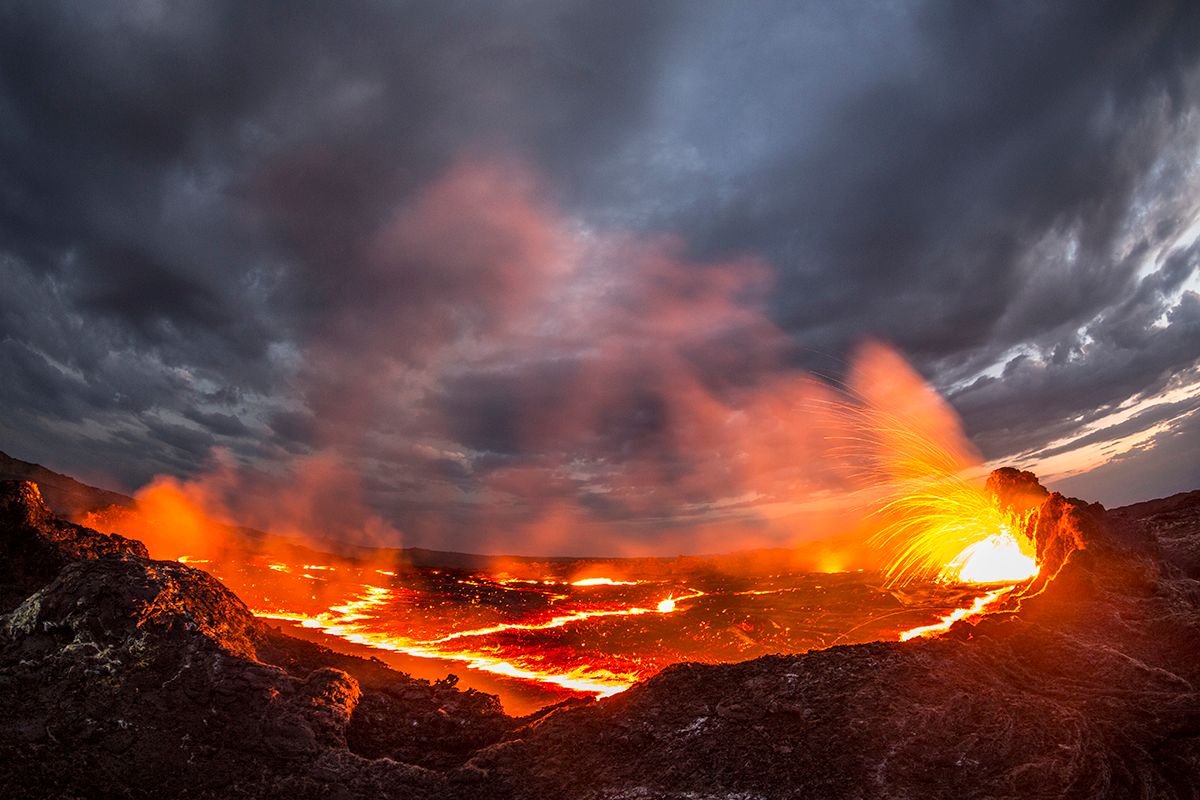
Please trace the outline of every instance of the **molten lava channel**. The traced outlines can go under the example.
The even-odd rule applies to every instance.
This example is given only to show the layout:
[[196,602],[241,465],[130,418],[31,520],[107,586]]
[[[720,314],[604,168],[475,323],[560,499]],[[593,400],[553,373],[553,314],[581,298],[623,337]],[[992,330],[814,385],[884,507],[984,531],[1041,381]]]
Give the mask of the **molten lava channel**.
[[1036,576],[1040,570],[1036,560],[1028,554],[1008,527],[1004,526],[1000,531],[967,546],[944,567],[938,579],[944,583],[988,584],[1005,584],[974,599],[970,605],[954,609],[934,623],[917,627],[901,632],[899,641],[907,641],[916,638],[933,636],[947,631],[957,622],[983,616],[989,608],[1026,581]]
[[[532,655],[517,662],[512,658],[504,659],[480,649],[448,647],[449,643],[490,636],[510,631],[537,631],[562,627],[588,619],[675,613],[678,602],[703,596],[704,592],[693,590],[677,597],[667,597],[651,608],[633,606],[617,609],[578,610],[534,622],[507,622],[475,629],[461,630],[430,639],[415,639],[381,631],[371,625],[380,610],[393,600],[393,591],[389,588],[363,584],[363,591],[347,602],[313,616],[290,611],[256,609],[252,612],[262,618],[291,622],[356,644],[423,658],[432,658],[459,662],[472,669],[512,678],[528,680],[603,697],[623,691],[645,676],[635,672],[621,672],[585,665],[568,668],[548,664]],[[605,580],[581,585],[615,585],[619,582]]]
[[949,630],[955,623],[980,616],[985,613],[988,607],[1012,591],[1015,586],[1008,586],[990,591],[974,600],[969,606],[958,608],[943,616],[936,622],[928,625],[920,626],[901,632],[899,636],[899,641],[907,641],[916,638],[933,636]]

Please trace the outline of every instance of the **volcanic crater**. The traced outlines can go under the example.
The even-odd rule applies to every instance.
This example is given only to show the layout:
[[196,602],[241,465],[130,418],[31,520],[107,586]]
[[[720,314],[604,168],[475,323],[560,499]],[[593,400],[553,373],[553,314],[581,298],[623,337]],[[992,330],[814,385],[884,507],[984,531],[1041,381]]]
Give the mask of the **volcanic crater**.
[[[621,686],[555,686],[563,694],[532,696],[525,716],[506,714],[514,704],[447,676],[431,682],[394,669],[368,627],[328,648],[363,609],[344,603],[335,614],[315,599],[305,640],[288,634],[282,614],[244,603],[223,581],[188,563],[152,560],[139,541],[90,529],[55,516],[34,483],[10,480],[0,488],[0,752],[0,794],[6,797],[774,798],[779,797],[1197,797],[1200,785],[1200,491],[1112,511],[1045,491],[1031,474],[1002,469],[989,480],[989,492],[1019,514],[1040,568],[1036,577],[1013,585],[990,607],[933,633],[895,641],[913,612],[885,591],[869,594],[857,575],[824,576],[829,607],[887,596],[904,613],[840,638],[838,614],[826,615],[794,652],[783,648],[802,637],[726,636],[726,626],[694,627],[737,601],[787,594],[783,581],[730,585],[698,570],[650,580],[633,576],[511,575],[480,582],[476,568],[410,567],[404,578],[422,577],[421,613],[432,613],[473,579],[476,599],[494,593],[535,608],[557,595],[573,601],[595,591],[594,611],[637,608],[632,644],[665,643],[620,675],[611,663],[604,668]],[[553,613],[538,630],[493,623],[489,647],[519,648],[524,637],[604,624],[605,615],[553,624]],[[481,616],[421,639],[430,649],[476,637]],[[298,562],[283,568],[315,576],[325,564]],[[687,640],[699,655],[714,647],[716,664],[688,659]],[[950,608],[969,593],[937,600]],[[515,672],[501,680],[531,682]]]

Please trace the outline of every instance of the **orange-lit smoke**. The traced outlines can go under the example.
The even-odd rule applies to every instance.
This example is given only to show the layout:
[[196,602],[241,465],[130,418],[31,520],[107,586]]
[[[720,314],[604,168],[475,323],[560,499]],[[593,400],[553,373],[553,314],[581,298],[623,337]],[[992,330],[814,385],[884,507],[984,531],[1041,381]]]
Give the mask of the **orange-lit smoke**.
[[[187,481],[161,475],[135,493],[133,507],[114,506],[85,514],[78,522],[104,532],[113,532],[145,542],[152,558],[179,561],[199,566],[216,575],[234,591],[245,596],[269,596],[281,606],[342,598],[357,584],[346,584],[345,566],[360,570],[378,569],[388,575],[403,564],[399,554],[351,545],[387,545],[396,539],[396,531],[365,508],[355,488],[356,472],[340,467],[332,457],[322,456],[293,461],[287,479],[247,483],[245,471],[238,469],[226,454],[219,454],[214,469]],[[351,522],[356,542],[344,541]],[[329,519],[340,510],[345,520]]]
[[153,558],[174,560],[184,556],[193,562],[227,558],[238,544],[227,523],[211,515],[210,509],[217,505],[213,498],[206,496],[203,483],[181,481],[168,476],[158,476],[148,485],[137,491],[134,508],[112,507],[87,513],[79,520],[83,525],[102,531],[115,531],[144,542]]
[[139,513],[178,530],[167,537],[140,523],[133,531],[160,553],[172,534],[182,543],[170,552],[196,557],[221,544],[211,520],[253,527],[283,536],[493,553],[616,555],[715,553],[755,547],[789,547],[813,569],[838,570],[874,566],[879,555],[862,543],[870,486],[902,481],[914,465],[901,461],[877,469],[905,439],[887,426],[870,428],[875,447],[867,465],[846,443],[863,437],[864,416],[846,408],[884,409],[922,439],[938,443],[956,473],[978,463],[953,413],[895,353],[876,343],[863,348],[852,361],[847,391],[792,366],[796,344],[767,314],[772,270],[751,255],[708,262],[691,259],[678,239],[587,228],[554,207],[551,192],[529,170],[506,159],[464,159],[399,205],[350,255],[364,263],[366,286],[333,284],[303,346],[288,418],[300,417],[314,455],[294,456],[295,449],[267,449],[268,467],[252,468],[224,459],[208,473],[184,482],[160,477],[139,494]]
[[[884,526],[894,575],[935,579],[948,564],[961,564],[968,547],[989,541],[972,553],[994,552],[1013,561],[1011,543],[997,539],[1002,521],[969,475],[979,464],[949,408],[894,351],[873,342],[857,352],[844,392],[802,373],[780,377],[744,394],[735,408],[717,402],[693,384],[673,413],[672,450],[697,453],[705,469],[671,480],[658,473],[663,463],[635,461],[608,475],[610,491],[647,515],[619,526],[646,537],[623,544],[620,555],[643,555],[669,547],[677,552],[721,553],[770,545],[793,545],[788,567],[829,572],[881,566],[881,553],[864,540]],[[209,559],[227,556],[231,548],[262,554],[277,540],[290,540],[324,552],[345,541],[348,520],[357,520],[356,543],[383,546],[405,545],[402,533],[366,508],[355,465],[329,455],[293,460],[287,481],[254,484],[226,457],[212,470],[187,482],[161,475],[136,494],[137,508],[90,516],[84,523],[144,540],[155,557]],[[502,508],[515,497],[531,504],[544,499],[547,508],[524,523],[525,552],[592,554],[594,542],[609,542],[618,524],[590,515],[569,491],[553,492],[554,469],[545,467],[499,469],[489,476],[487,499],[499,505],[498,519],[511,521]],[[743,563],[748,572],[771,569],[781,556],[773,552],[761,564]],[[271,534],[265,539],[249,537],[235,523]],[[716,465],[725,481],[716,486],[708,471]],[[911,553],[902,552],[920,532],[925,537]],[[660,506],[681,493],[692,501]],[[737,498],[721,497],[733,489]]]

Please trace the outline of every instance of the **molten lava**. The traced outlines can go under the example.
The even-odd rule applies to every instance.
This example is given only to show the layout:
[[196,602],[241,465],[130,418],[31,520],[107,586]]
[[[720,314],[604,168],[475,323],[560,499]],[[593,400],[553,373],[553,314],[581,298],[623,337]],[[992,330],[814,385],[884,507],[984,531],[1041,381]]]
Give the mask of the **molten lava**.
[[976,465],[936,413],[916,414],[887,386],[834,404],[834,417],[842,419],[848,459],[868,479],[863,492],[889,566],[882,572],[841,571],[855,560],[849,555],[831,560],[829,574],[815,573],[772,557],[768,563],[731,560],[729,570],[694,564],[607,563],[584,559],[570,562],[503,561],[495,568],[419,568],[381,553],[340,559],[298,542],[270,536],[252,537],[216,520],[186,487],[166,480],[139,494],[137,507],[88,516],[84,523],[149,541],[152,555],[203,564],[248,602],[256,614],[355,645],[408,657],[457,663],[471,671],[517,679],[549,702],[568,692],[610,696],[672,664],[684,661],[738,661],[772,653],[799,652],[845,642],[929,637],[1019,599],[1021,584],[1038,574],[1026,520],[1012,516],[967,477]]
[[[356,557],[337,558],[285,531],[261,534],[235,526],[212,485],[161,478],[138,493],[136,505],[88,513],[83,524],[145,541],[154,557],[204,565],[262,615],[348,643],[409,657],[459,663],[469,670],[517,679],[549,703],[569,691],[609,696],[673,663],[738,661],[773,653],[800,652],[841,643],[928,637],[1019,600],[1022,584],[1038,574],[1027,520],[1010,515],[968,477],[981,467],[950,408],[898,357],[877,348],[857,363],[842,394],[817,391],[805,423],[832,425],[822,462],[846,477],[862,478],[863,517],[846,514],[851,537],[863,526],[876,529],[875,551],[864,555],[861,541],[801,562],[775,556],[709,559],[657,564],[650,560],[504,559],[485,567],[416,566],[397,553],[359,551]],[[497,682],[484,677],[485,691],[498,691]]]
[[441,636],[425,639],[392,634],[386,630],[388,620],[379,620],[382,609],[395,599],[393,591],[383,587],[363,585],[363,591],[347,602],[314,615],[308,615],[292,611],[256,609],[253,613],[262,618],[292,622],[356,644],[418,657],[460,662],[472,669],[504,676],[550,684],[571,690],[605,697],[623,691],[645,675],[640,671],[617,671],[589,665],[566,667],[554,664],[534,650],[508,658],[500,657],[494,649],[447,646],[451,642],[468,639],[481,639],[508,632],[539,631],[562,627],[593,618],[653,614],[670,614],[677,610],[676,601],[703,596],[703,592],[693,591],[679,598],[669,597],[659,602],[654,609],[640,607],[608,608],[575,611],[534,622],[508,622],[480,628],[459,630]]
[[636,581],[626,581],[616,580],[605,577],[597,577],[578,580],[571,582],[570,586],[582,587],[636,585]]
[[[289,556],[279,548],[260,554],[235,549],[203,566],[233,588],[261,618],[294,625],[297,633],[338,649],[372,648],[400,669],[433,678],[445,673],[425,662],[441,662],[463,677],[467,686],[501,694],[510,710],[530,711],[575,693],[607,698],[675,663],[738,661],[773,653],[799,652],[840,643],[932,636],[993,609],[1011,593],[1008,586],[987,586],[982,597],[964,582],[998,577],[981,571],[991,555],[1012,549],[991,541],[951,560],[940,580],[912,582],[895,590],[880,586],[881,574],[863,570],[827,574],[773,567],[755,576],[676,568],[625,573],[619,578],[578,578],[580,565],[531,565],[532,575],[479,569],[417,568],[394,561],[315,560],[313,550]],[[177,559],[192,564],[201,559],[185,553]]]
[[1036,560],[1022,549],[1021,543],[1006,529],[965,548],[946,566],[941,576],[942,580],[954,580],[966,583],[1018,583],[1038,575],[1038,566]]
[[1011,586],[991,591],[975,599],[970,606],[959,608],[940,618],[938,622],[928,625],[916,627],[903,632],[899,636],[900,641],[908,641],[914,638],[931,636],[948,631],[957,622],[982,615],[988,607],[1013,590]]

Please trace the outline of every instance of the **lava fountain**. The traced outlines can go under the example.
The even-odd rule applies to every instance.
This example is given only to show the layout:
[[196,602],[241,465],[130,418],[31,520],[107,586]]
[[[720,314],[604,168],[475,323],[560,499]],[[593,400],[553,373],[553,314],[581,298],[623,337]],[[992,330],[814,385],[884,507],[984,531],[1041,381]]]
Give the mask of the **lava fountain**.
[[943,632],[960,620],[980,616],[1039,572],[1032,541],[1025,534],[1030,519],[1001,507],[1000,500],[982,487],[982,462],[965,436],[956,413],[895,353],[877,345],[869,345],[850,376],[845,398],[827,403],[839,428],[840,456],[855,467],[854,477],[866,485],[870,515],[880,524],[871,541],[888,555],[884,576],[889,586],[928,582],[989,585],[993,588],[942,618],[939,622],[902,632],[901,640]]
[[933,624],[917,627],[900,633],[901,641],[945,632],[957,622],[981,616],[1038,574],[1039,568],[1033,552],[1033,544],[1027,537],[1013,533],[1025,529],[1024,520],[1001,509],[997,499],[953,473],[936,471],[936,462],[923,480],[910,480],[896,489],[898,494],[879,510],[888,521],[875,540],[894,554],[884,574],[891,585],[932,580],[947,584],[1000,585],[975,598],[970,605],[956,609]]
[[968,546],[947,565],[942,577],[969,583],[998,583],[1003,582],[1016,583],[1035,577],[1039,571],[1036,561],[1027,551],[1028,545],[1024,548],[1007,526],[1002,526],[1000,533],[992,534],[985,539]]

